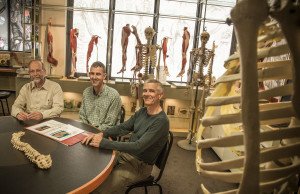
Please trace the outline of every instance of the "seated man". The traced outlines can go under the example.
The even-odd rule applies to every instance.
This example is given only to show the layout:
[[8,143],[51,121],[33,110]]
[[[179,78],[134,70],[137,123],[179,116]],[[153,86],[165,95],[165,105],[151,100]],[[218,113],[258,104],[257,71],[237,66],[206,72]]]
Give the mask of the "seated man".
[[24,85],[21,89],[17,98],[12,106],[11,115],[22,121],[31,120],[40,120],[48,118],[57,117],[61,114],[64,108],[63,96],[63,92],[59,84],[45,78],[46,72],[44,65],[41,61],[37,60],[32,60],[29,64],[29,73],[31,80],[31,82]]
[[97,128],[101,131],[106,129],[115,125],[119,117],[121,109],[121,99],[119,93],[114,89],[106,85],[104,81],[106,77],[105,68],[104,64],[98,61],[93,63],[90,69],[89,75],[92,86],[89,87],[84,90],[82,104],[79,113],[80,118],[83,122],[91,125]]
[[[152,169],[159,154],[168,140],[169,122],[167,116],[160,106],[160,100],[163,95],[163,91],[162,84],[156,80],[150,79],[145,82],[143,88],[143,98],[145,106],[138,111],[128,120],[123,123],[108,129],[101,133],[91,135],[85,138],[81,143],[88,145],[105,149],[111,149],[119,151],[113,171],[105,181],[93,192],[106,194],[111,193],[124,193],[126,186],[139,180],[142,180],[151,175]],[[131,132],[133,132],[128,142],[111,141],[107,137],[115,137],[122,136]]]

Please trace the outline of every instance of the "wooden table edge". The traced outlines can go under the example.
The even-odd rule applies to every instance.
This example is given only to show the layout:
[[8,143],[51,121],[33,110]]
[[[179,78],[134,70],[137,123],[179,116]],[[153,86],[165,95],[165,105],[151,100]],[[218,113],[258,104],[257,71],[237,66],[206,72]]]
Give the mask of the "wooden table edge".
[[93,179],[85,184],[74,190],[70,192],[67,193],[70,194],[76,194],[89,193],[91,192],[104,182],[111,172],[113,168],[114,164],[114,162],[116,155],[115,151],[113,151],[112,156],[110,161],[103,171]]

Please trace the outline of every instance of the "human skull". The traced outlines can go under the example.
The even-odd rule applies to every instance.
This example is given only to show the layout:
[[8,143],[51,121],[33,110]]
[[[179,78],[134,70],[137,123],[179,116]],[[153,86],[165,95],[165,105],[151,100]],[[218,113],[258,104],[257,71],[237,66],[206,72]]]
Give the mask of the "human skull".
[[146,28],[144,32],[145,34],[145,36],[148,41],[153,39],[153,38],[156,33],[153,28],[151,28],[150,26]]
[[207,43],[210,37],[209,33],[205,31],[204,30],[201,34],[201,41],[205,43]]

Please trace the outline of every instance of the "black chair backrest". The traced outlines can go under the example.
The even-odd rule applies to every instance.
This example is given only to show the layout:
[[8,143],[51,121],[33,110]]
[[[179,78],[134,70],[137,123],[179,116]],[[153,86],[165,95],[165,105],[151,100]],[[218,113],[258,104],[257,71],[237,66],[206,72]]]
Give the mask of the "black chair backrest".
[[122,123],[124,122],[125,118],[125,109],[123,105],[121,107],[120,118],[119,122]]
[[172,145],[173,141],[173,135],[171,131],[169,131],[169,138],[166,144],[163,149],[160,153],[155,163],[155,164],[160,170],[158,177],[155,180],[156,182],[159,181],[161,177],[165,167],[165,165],[167,161]]

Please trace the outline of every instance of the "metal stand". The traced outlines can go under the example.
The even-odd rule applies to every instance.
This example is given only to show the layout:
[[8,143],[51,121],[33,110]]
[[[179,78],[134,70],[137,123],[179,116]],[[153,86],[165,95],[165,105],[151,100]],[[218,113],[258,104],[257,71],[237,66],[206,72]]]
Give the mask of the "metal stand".
[[192,140],[194,140],[194,135],[193,131],[194,127],[197,127],[197,120],[196,122],[196,126],[194,125],[195,121],[194,120],[198,118],[198,114],[195,113],[198,111],[197,99],[198,95],[198,90],[199,84],[197,84],[196,87],[196,91],[194,100],[194,104],[195,110],[193,112],[191,125],[191,129],[189,133],[187,138],[185,140],[181,140],[177,142],[177,145],[182,148],[186,150],[195,151],[196,149],[196,143]]

